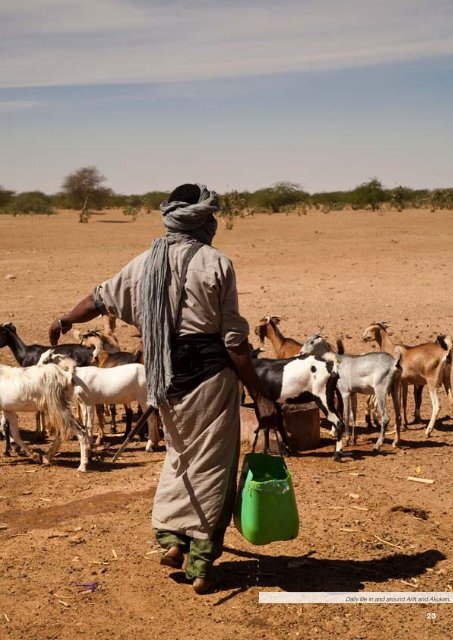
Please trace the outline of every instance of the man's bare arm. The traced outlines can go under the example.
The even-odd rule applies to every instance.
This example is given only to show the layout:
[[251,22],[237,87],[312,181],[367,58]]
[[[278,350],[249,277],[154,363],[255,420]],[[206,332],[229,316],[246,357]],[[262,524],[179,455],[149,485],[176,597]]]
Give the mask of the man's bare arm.
[[261,428],[277,427],[277,413],[275,403],[263,395],[261,391],[259,379],[256,372],[250,352],[248,341],[244,340],[238,347],[233,347],[227,348],[228,353],[236,368],[239,377],[241,381],[247,389],[254,401],[257,415]]
[[54,320],[51,325],[49,331],[49,337],[51,345],[56,345],[60,337],[61,333],[65,334],[71,329],[73,324],[87,322],[95,318],[99,315],[99,311],[96,307],[93,292],[83,299],[68,313]]

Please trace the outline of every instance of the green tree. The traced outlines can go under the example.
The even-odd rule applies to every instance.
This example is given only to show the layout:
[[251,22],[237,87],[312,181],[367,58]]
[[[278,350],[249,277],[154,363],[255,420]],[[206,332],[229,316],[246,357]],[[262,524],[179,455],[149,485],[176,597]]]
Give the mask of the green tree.
[[127,198],[124,206],[122,210],[124,215],[131,217],[134,222],[137,217],[141,212],[143,200],[143,197],[138,195],[132,195]]
[[50,215],[54,213],[51,204],[51,198],[42,192],[38,191],[20,193],[13,197],[5,208],[5,210],[13,215],[34,215],[39,214]]
[[91,209],[101,209],[107,204],[112,193],[110,189],[104,186],[106,179],[95,166],[87,166],[81,168],[70,174],[65,178],[62,186],[63,192],[67,194],[72,207],[76,209],[80,209],[79,222],[87,223],[91,214]]
[[267,209],[274,213],[278,213],[284,208],[303,203],[308,201],[309,195],[303,191],[301,185],[285,181],[281,181],[270,187],[256,191],[250,197],[252,207],[256,209]]
[[168,198],[171,192],[153,191],[146,193],[143,197],[143,206],[146,212],[146,213],[150,213],[154,210],[159,210],[160,204]]
[[453,205],[453,189],[434,189],[430,194],[429,202],[432,213],[438,209],[452,209]]
[[390,204],[398,210],[396,211],[402,211],[411,203],[413,193],[412,190],[406,187],[400,185],[392,189],[390,193]]
[[14,194],[14,191],[7,190],[0,186],[0,208],[4,207],[10,203],[13,198]]
[[363,183],[354,189],[351,194],[352,204],[359,208],[365,208],[370,207],[373,212],[379,208],[381,204],[388,200],[388,195],[382,186],[381,182],[376,178],[372,178],[367,182]]
[[243,215],[243,211],[245,206],[245,199],[239,191],[232,191],[224,194],[221,199],[221,208],[218,214],[225,224],[227,230],[232,230],[236,218]]
[[311,202],[316,209],[320,209],[324,212],[343,210],[347,206],[350,204],[350,192],[345,192],[337,191],[335,192],[322,192],[316,193],[311,196]]

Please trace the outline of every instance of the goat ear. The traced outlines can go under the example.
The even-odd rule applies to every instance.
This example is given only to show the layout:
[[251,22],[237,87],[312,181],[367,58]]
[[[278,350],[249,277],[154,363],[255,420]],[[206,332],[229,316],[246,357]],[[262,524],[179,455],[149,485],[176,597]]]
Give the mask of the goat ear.
[[281,322],[282,318],[283,317],[277,316],[273,316],[272,315],[271,320],[275,321],[273,322],[278,325]]

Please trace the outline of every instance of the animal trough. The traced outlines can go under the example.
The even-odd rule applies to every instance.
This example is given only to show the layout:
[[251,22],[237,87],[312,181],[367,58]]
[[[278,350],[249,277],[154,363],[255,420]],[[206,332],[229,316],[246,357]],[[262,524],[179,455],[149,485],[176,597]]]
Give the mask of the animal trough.
[[[285,429],[289,443],[293,451],[301,451],[313,449],[319,446],[320,440],[320,421],[319,410],[314,402],[295,405],[283,405],[283,420]],[[240,412],[241,422],[241,441],[246,442],[252,445],[255,436],[254,432],[258,425],[257,419],[253,408],[241,406]],[[272,430],[270,433],[270,449],[271,453],[278,453],[278,447],[275,434]],[[259,451],[263,446],[263,434],[259,434],[257,446]]]

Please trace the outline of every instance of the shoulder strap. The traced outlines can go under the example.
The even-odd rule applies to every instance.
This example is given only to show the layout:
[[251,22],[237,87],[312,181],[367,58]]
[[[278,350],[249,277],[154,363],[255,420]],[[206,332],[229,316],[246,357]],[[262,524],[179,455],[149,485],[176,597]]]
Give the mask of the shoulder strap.
[[187,274],[189,264],[194,256],[203,245],[203,243],[199,242],[193,242],[190,246],[184,258],[180,277],[180,281],[178,290],[177,295],[177,302],[176,313],[174,321],[174,333],[176,333],[179,328],[181,317],[183,299],[183,295],[185,290],[185,285]]

